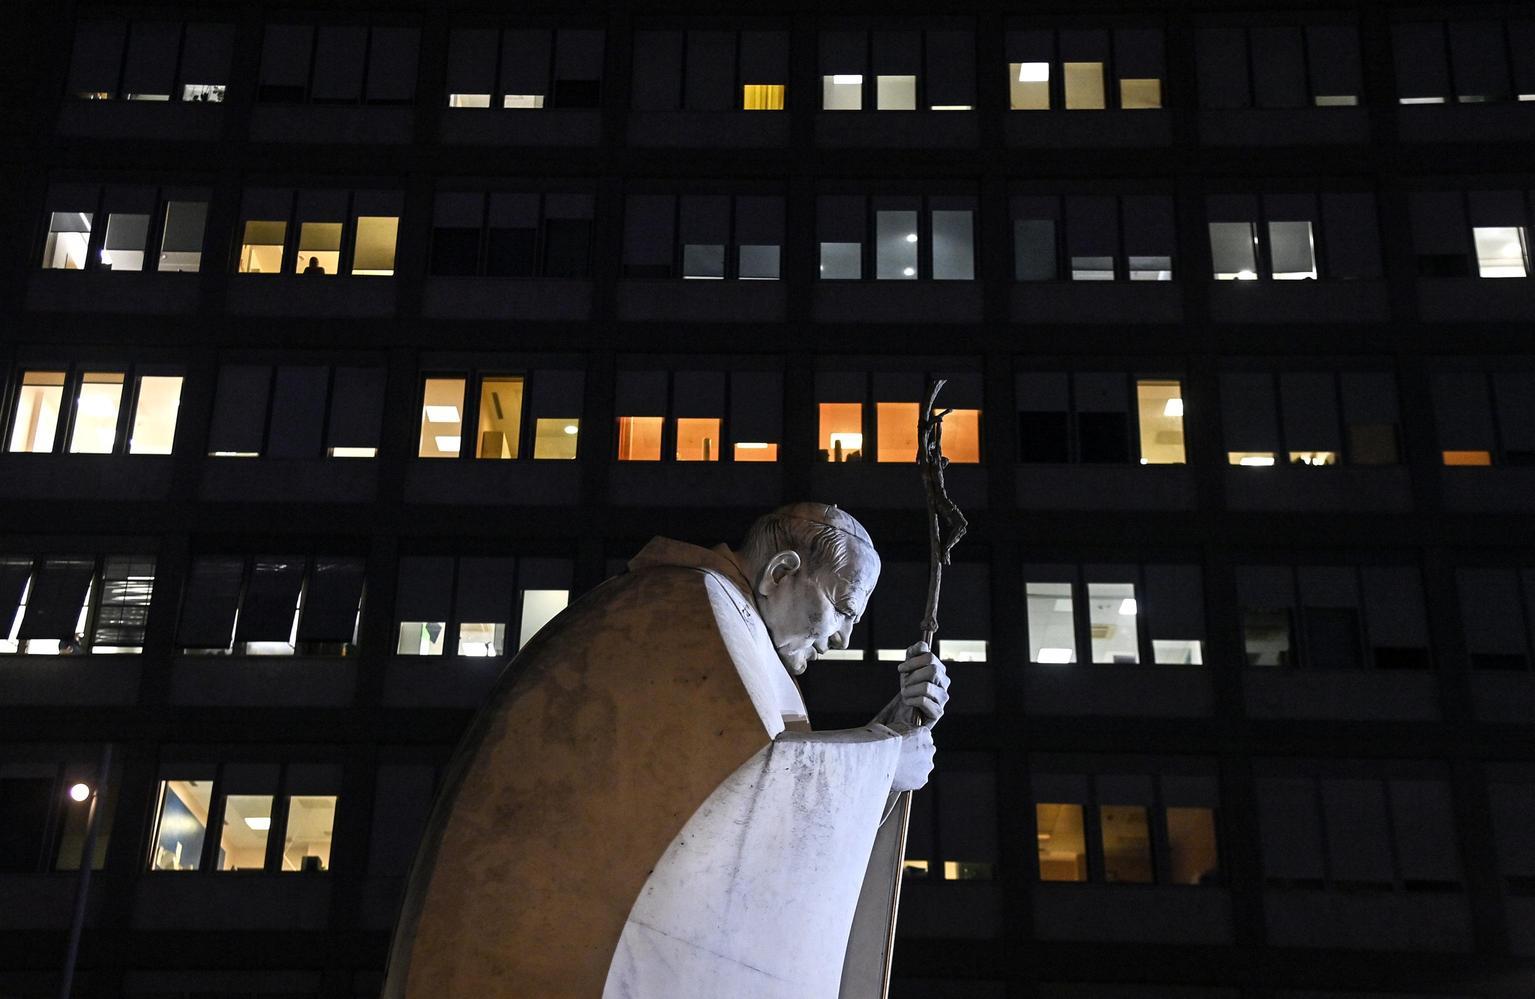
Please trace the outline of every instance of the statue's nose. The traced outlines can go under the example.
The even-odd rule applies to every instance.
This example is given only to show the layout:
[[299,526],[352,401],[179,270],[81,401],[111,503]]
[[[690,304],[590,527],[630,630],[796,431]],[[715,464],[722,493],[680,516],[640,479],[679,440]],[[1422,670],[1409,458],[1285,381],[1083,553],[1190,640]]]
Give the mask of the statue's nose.
[[836,650],[841,650],[847,647],[850,637],[850,633],[852,629],[852,624],[850,623],[830,637],[828,643],[830,647]]

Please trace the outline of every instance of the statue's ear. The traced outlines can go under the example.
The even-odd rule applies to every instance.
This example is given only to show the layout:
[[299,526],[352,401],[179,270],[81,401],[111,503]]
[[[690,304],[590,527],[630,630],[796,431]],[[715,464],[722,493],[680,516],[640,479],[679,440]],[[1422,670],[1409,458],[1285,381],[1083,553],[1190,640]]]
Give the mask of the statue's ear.
[[773,555],[762,568],[756,581],[756,587],[759,594],[766,595],[779,585],[786,577],[800,570],[802,566],[802,560],[799,554],[792,550],[784,550]]

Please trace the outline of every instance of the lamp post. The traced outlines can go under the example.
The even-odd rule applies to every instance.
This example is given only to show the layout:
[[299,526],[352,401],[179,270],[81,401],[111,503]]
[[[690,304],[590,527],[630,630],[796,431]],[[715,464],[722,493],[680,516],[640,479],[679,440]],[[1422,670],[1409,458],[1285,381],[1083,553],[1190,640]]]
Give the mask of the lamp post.
[[74,784],[69,790],[70,797],[77,802],[88,802],[85,831],[77,880],[76,897],[60,987],[60,999],[71,999],[74,975],[87,907],[94,858],[98,808],[103,796],[112,760],[112,745],[108,743],[103,745],[94,788],[82,782]]

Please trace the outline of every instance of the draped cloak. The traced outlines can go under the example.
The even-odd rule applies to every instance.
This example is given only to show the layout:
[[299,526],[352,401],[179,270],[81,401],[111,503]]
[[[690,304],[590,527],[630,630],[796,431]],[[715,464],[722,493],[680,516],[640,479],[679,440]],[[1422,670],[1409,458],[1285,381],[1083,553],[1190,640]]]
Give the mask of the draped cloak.
[[884,822],[901,740],[885,726],[812,734],[800,694],[776,655],[742,570],[724,546],[711,550],[657,538],[630,563],[631,572],[599,586],[545,627],[509,666],[456,753],[410,878],[390,957],[384,999],[878,999],[900,850],[898,822]]

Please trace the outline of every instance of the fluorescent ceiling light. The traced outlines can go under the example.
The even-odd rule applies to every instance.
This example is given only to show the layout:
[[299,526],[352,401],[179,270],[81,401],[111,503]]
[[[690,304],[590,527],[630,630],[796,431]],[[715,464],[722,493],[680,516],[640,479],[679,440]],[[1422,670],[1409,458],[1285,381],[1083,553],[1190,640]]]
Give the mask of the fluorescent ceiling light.
[[918,240],[918,235],[915,233],[908,233],[905,238],[908,243],[916,243]]
[[451,436],[443,435],[439,435],[434,438],[436,447],[439,451],[450,452],[457,452],[461,444],[461,437],[456,435]]
[[907,277],[914,277],[916,272],[914,268],[910,267],[903,268],[903,275]]
[[1138,607],[1135,597],[1124,598],[1120,606],[1118,613],[1123,616],[1133,616],[1137,613]]
[[459,412],[456,406],[448,405],[436,405],[428,404],[424,408],[427,421],[435,423],[454,423],[459,422]]
[[251,829],[257,831],[269,831],[271,824],[271,820],[270,816],[253,816],[244,818],[245,824]]
[[1275,458],[1272,456],[1247,456],[1240,459],[1239,464],[1243,466],[1254,467],[1269,467],[1275,465]]
[[741,450],[765,450],[770,446],[766,443],[760,442],[741,442],[734,445]]
[[854,86],[862,84],[863,77],[859,74],[834,74],[832,77],[832,84],[840,86]]
[[574,435],[578,434],[578,425],[565,425],[563,428],[563,432],[567,435]]
[[1019,64],[1018,83],[1031,83],[1048,82],[1050,75],[1049,62],[1027,62]]
[[1236,279],[1245,281],[1256,280],[1257,276],[1252,270],[1242,270],[1236,273]]
[[1065,648],[1052,648],[1046,647],[1039,650],[1037,661],[1041,663],[1061,664],[1070,663],[1073,657],[1073,650]]
[[1167,417],[1177,417],[1181,418],[1184,414],[1183,400],[1179,397],[1174,396],[1168,399],[1164,408],[1163,415]]

